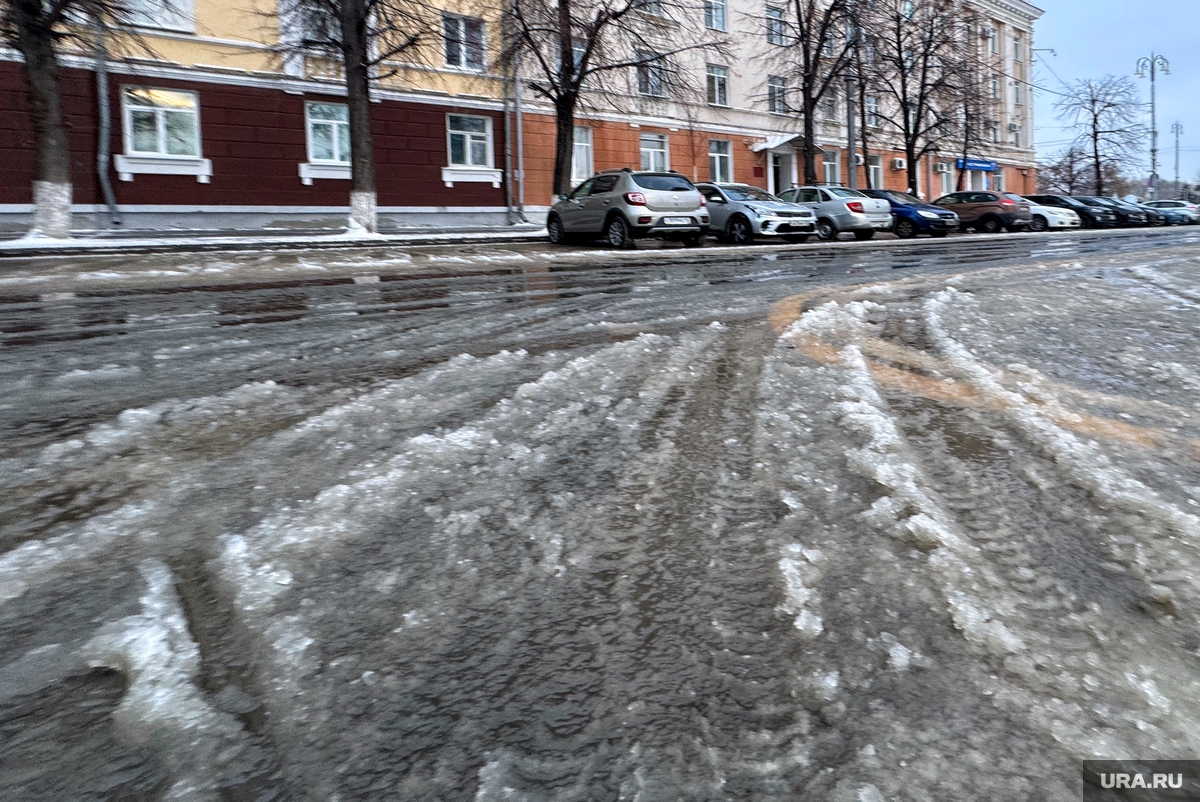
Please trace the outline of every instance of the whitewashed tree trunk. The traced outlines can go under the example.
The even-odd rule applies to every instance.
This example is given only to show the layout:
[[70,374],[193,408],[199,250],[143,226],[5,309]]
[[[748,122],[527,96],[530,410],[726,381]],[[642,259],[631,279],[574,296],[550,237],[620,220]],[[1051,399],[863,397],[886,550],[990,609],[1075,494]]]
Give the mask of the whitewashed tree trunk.
[[64,239],[70,237],[71,211],[73,189],[71,183],[60,183],[45,181],[33,181],[34,211],[32,228],[39,231],[43,236]]

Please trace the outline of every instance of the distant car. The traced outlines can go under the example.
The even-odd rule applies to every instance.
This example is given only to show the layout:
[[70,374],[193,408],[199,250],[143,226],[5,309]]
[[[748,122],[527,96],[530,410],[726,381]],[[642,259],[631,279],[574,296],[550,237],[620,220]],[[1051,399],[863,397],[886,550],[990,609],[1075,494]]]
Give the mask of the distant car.
[[1200,205],[1195,204],[1184,200],[1155,200],[1144,202],[1141,206],[1154,208],[1162,211],[1171,210],[1185,213],[1189,218],[1186,222],[1193,223],[1200,222]]
[[994,191],[965,191],[951,193],[935,200],[935,205],[952,210],[959,216],[961,228],[972,228],[985,233],[995,233],[1003,229],[1015,231],[1027,228],[1032,222],[1029,203],[1023,199],[1018,201]]
[[894,219],[892,231],[898,238],[913,238],[922,232],[933,237],[944,237],[950,232],[959,230],[959,217],[952,211],[924,202],[912,195],[894,190],[879,190],[867,189],[862,192],[870,197],[881,199],[889,202]]
[[1148,225],[1147,215],[1144,211],[1128,205],[1123,202],[1111,198],[1096,196],[1074,196],[1078,200],[1089,205],[1107,207],[1113,210],[1117,218],[1117,225],[1124,227],[1140,227]]
[[1197,223],[1197,215],[1185,208],[1169,207],[1154,207],[1147,204],[1137,204],[1149,214],[1157,214],[1162,215],[1165,219],[1165,225],[1185,225]]
[[705,198],[688,179],[674,172],[642,172],[623,168],[602,171],[585,181],[551,207],[547,217],[547,229],[551,243],[564,244],[574,240],[602,238],[613,248],[633,248],[637,239],[650,238],[678,240],[686,246],[698,246],[710,222]]
[[1071,196],[1053,195],[1031,195],[1025,197],[1033,203],[1044,206],[1069,209],[1075,212],[1080,218],[1082,228],[1108,228],[1117,225],[1118,221],[1115,211],[1103,205],[1089,205]]
[[870,197],[855,189],[831,186],[809,187],[794,187],[778,194],[782,200],[801,204],[811,209],[817,217],[816,230],[818,238],[822,240],[835,240],[842,232],[851,232],[857,240],[870,240],[877,231],[886,231],[891,228],[893,219],[890,202]]
[[1062,207],[1040,205],[1028,198],[1011,193],[1005,193],[1007,197],[1017,200],[1022,200],[1030,203],[1031,222],[1029,226],[1030,231],[1039,232],[1051,229],[1061,229],[1078,228],[1082,225],[1080,217],[1075,211]]
[[807,207],[784,201],[760,188],[745,184],[733,183],[705,183],[696,184],[707,200],[710,219],[708,231],[734,244],[749,244],[757,237],[782,238],[790,242],[805,242],[815,229],[816,217],[812,210]]

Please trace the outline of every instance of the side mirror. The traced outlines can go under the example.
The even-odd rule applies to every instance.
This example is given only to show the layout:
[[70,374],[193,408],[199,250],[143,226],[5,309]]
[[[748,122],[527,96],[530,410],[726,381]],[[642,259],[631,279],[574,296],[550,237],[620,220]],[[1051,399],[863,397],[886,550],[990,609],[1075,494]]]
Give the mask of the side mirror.
[[723,197],[719,196],[713,196],[708,198],[708,202],[714,204],[726,204],[727,202]]
[[568,196],[564,194],[559,193],[554,195],[555,202],[560,202],[566,200]]

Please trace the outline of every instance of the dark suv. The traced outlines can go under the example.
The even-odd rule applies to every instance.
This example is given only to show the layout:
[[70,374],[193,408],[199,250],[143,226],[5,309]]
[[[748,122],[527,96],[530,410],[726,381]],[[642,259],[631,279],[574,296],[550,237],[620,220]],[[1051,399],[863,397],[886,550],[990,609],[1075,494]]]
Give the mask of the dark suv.
[[962,229],[972,228],[985,233],[995,233],[1003,229],[1011,231],[1026,229],[1031,223],[1032,219],[1029,203],[1022,201],[1016,201],[999,192],[991,191],[963,191],[949,194],[935,200],[933,204],[953,211],[959,216]]
[[1119,225],[1126,227],[1142,227],[1150,224],[1149,215],[1139,207],[1132,204],[1128,204],[1112,198],[1094,196],[1090,197],[1078,197],[1077,199],[1090,204],[1098,204],[1109,207],[1115,212]]
[[1066,208],[1076,212],[1081,219],[1082,228],[1106,228],[1115,226],[1117,222],[1116,212],[1101,205],[1086,204],[1070,196],[1048,195],[1031,195],[1026,197],[1031,201],[1040,205]]

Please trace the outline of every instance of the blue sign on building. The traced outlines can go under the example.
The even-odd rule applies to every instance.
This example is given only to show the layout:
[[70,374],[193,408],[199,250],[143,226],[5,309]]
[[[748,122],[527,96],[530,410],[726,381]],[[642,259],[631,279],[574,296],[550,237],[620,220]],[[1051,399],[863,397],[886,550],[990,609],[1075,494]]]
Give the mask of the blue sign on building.
[[993,172],[997,169],[997,162],[977,159],[966,159],[958,158],[955,166],[959,169]]

